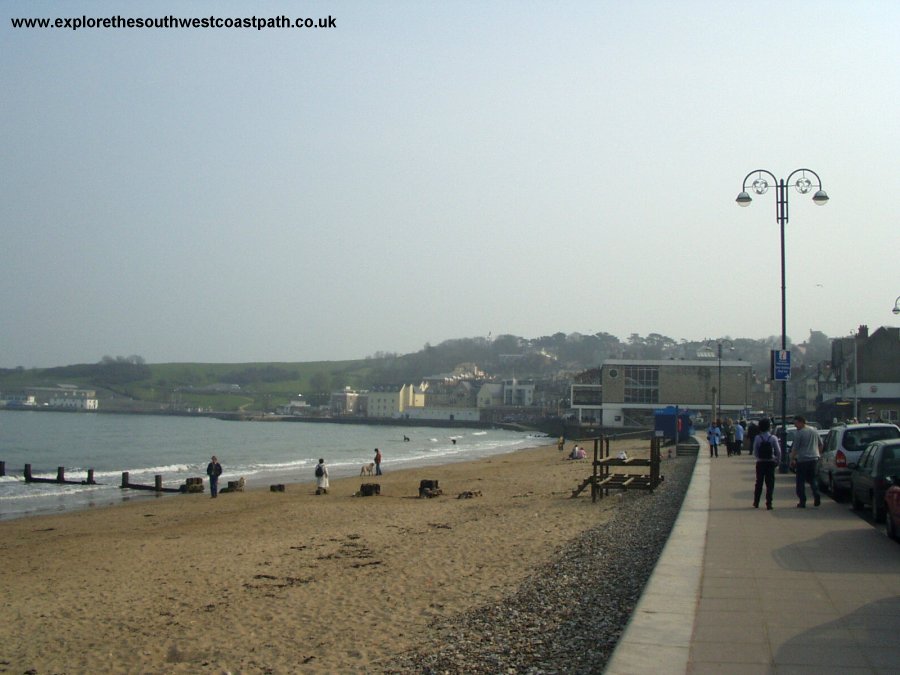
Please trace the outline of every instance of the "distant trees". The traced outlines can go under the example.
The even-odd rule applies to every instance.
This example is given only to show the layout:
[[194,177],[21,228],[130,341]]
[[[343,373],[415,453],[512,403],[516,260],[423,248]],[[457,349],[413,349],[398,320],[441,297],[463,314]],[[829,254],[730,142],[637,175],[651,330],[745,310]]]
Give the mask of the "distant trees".
[[80,364],[46,369],[43,374],[58,379],[84,379],[96,386],[116,386],[146,379],[152,375],[151,370],[140,356],[133,355],[128,357],[116,357],[104,356],[98,364]]
[[119,363],[126,363],[134,365],[145,365],[145,361],[144,358],[138,355],[131,355],[127,357],[119,356],[114,358],[105,354],[99,363],[105,365],[109,365]]

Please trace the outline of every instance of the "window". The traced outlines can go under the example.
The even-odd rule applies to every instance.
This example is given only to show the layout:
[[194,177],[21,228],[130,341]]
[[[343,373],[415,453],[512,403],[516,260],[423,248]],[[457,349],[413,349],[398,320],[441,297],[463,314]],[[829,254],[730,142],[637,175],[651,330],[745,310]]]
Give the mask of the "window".
[[624,397],[624,403],[659,403],[659,371],[657,366],[625,366],[623,375],[625,380]]
[[898,418],[898,410],[881,410],[881,421],[888,422],[896,424],[900,418]]

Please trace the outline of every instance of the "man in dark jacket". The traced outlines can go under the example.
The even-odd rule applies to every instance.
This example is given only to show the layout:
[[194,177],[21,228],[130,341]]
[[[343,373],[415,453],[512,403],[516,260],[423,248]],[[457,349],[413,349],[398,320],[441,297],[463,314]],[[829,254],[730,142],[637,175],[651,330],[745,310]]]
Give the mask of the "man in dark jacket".
[[222,473],[222,468],[215,455],[211,457],[211,461],[207,467],[207,474],[209,478],[210,484],[211,497],[216,499],[218,491],[218,481],[219,477]]

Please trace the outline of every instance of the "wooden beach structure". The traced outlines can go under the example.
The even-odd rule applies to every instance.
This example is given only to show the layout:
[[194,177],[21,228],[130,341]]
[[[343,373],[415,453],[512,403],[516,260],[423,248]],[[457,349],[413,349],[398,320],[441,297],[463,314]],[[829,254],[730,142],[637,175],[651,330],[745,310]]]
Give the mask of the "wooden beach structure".
[[[186,491],[197,491],[195,490],[187,490],[183,489],[184,486],[177,488],[168,488],[162,486],[162,476],[158,474],[154,476],[154,485],[148,485],[131,483],[129,477],[129,472],[122,472],[122,477],[121,488],[126,489],[132,489],[150,491],[154,491],[158,493],[182,493]],[[193,485],[192,481],[200,480],[200,486],[202,492],[202,479],[194,479],[188,478],[187,486]]]
[[[25,464],[23,474],[26,483],[43,483],[66,484],[89,485],[96,485],[94,478],[94,469],[87,469],[87,476],[85,480],[70,480],[65,478],[65,467],[57,467],[57,478],[40,478],[33,475],[31,464]],[[5,463],[3,463],[3,469],[0,475],[5,475]]]
[[[187,478],[184,484],[178,488],[162,487],[162,476],[158,474],[154,476],[154,485],[148,485],[132,483],[129,477],[129,472],[122,472],[121,488],[151,491],[159,493],[191,493],[204,492],[203,478]],[[55,478],[38,477],[34,475],[31,463],[25,463],[23,472],[23,476],[25,484],[36,483],[64,484],[81,485],[99,485],[94,478],[94,468],[88,469],[86,479],[82,480],[71,480],[66,478],[66,467],[57,467],[57,474]],[[229,482],[229,488],[235,491],[243,491],[243,485],[239,485],[240,481]],[[6,461],[0,461],[0,477],[6,476]]]
[[[592,467],[594,471],[573,492],[571,497],[575,498],[590,485],[592,502],[609,495],[611,489],[625,490],[646,490],[652,492],[664,478],[660,474],[661,437],[651,437],[649,458],[622,458],[610,455],[610,438],[601,436],[593,439],[594,443]],[[639,467],[650,470],[635,472],[630,470]],[[614,468],[621,471],[614,472]]]

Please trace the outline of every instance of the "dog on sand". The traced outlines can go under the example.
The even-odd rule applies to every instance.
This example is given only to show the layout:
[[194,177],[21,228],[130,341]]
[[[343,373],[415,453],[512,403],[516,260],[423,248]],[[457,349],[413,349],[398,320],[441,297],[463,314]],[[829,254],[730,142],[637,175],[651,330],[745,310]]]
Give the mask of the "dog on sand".
[[366,464],[362,465],[359,476],[374,476],[374,468],[375,466],[374,461]]

